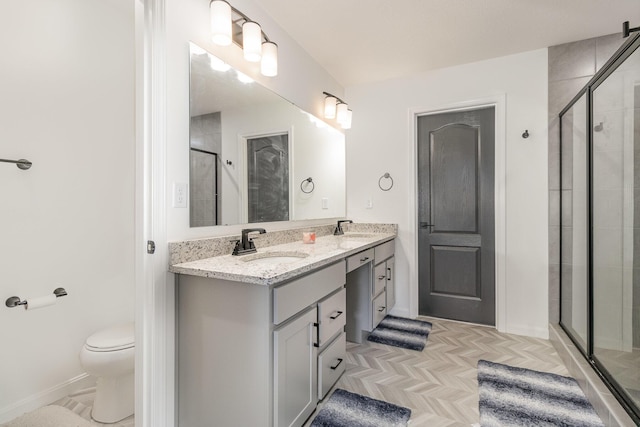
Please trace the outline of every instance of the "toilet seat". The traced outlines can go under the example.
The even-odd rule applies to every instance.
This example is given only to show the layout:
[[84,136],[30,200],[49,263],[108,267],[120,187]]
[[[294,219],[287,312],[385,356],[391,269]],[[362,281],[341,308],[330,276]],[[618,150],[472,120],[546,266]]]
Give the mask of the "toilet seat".
[[88,351],[101,352],[110,352],[122,350],[134,347],[135,343],[135,337],[134,324],[132,323],[122,325],[113,327],[95,333],[87,338],[85,343],[85,347]]

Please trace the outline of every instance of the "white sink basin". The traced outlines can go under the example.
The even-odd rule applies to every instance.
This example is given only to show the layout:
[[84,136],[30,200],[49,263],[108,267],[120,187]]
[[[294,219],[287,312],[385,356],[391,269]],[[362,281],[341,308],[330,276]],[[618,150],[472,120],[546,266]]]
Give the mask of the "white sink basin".
[[241,258],[242,261],[256,265],[266,265],[285,264],[299,261],[304,258],[308,257],[308,254],[301,252],[265,252],[261,253],[258,253]]
[[343,234],[343,237],[348,238],[371,238],[376,236],[376,234],[374,233],[348,233],[350,232]]

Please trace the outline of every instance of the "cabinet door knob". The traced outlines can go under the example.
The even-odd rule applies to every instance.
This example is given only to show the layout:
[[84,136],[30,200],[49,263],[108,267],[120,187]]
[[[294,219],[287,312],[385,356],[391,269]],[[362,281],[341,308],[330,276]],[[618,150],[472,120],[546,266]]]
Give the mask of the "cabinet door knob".
[[383,306],[377,311],[382,312],[387,308],[384,306]]
[[378,280],[383,280],[387,277],[384,275],[380,275],[379,277],[378,275]]

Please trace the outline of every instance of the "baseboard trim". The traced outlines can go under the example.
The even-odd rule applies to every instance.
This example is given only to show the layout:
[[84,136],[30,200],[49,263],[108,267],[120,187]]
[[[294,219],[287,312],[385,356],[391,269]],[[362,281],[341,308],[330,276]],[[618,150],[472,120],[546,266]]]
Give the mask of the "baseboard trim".
[[62,383],[58,384],[40,392],[20,400],[1,409],[0,410],[0,423],[5,423],[14,419],[28,412],[52,403],[72,393],[77,390],[88,388],[95,385],[95,379],[87,374],[83,373]]

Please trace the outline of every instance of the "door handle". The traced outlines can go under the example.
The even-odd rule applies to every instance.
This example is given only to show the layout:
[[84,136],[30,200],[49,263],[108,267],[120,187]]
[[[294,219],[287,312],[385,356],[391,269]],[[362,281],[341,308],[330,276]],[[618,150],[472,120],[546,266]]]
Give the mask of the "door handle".
[[435,226],[435,224],[430,224],[426,222],[421,222],[420,224],[420,228],[436,227]]

